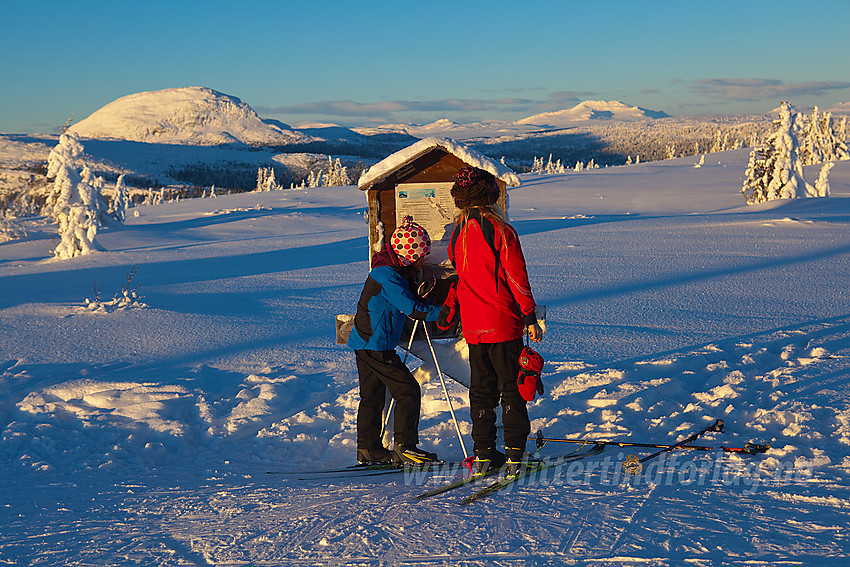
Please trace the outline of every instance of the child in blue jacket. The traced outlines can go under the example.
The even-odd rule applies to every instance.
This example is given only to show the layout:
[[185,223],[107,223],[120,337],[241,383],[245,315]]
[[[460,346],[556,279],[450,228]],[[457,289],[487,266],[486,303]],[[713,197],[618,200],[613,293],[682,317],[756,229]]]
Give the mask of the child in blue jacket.
[[[372,260],[372,266],[357,305],[354,326],[347,344],[354,350],[359,377],[360,397],[357,420],[357,457],[359,462],[377,462],[418,463],[438,460],[435,454],[417,448],[421,393],[418,383],[395,351],[407,318],[423,321],[437,321],[441,306],[424,304],[414,291],[415,277],[426,255],[430,253],[430,238],[425,230],[407,215],[393,233],[390,240]],[[380,438],[382,413],[387,389],[396,403],[394,422],[394,450],[390,451],[384,447]]]

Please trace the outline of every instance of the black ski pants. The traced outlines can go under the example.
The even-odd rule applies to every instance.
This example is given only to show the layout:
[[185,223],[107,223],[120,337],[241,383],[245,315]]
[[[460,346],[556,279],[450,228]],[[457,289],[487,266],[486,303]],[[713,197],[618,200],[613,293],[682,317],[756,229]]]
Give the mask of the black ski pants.
[[421,391],[418,383],[395,351],[355,350],[355,356],[359,376],[360,398],[357,419],[357,447],[361,449],[374,449],[383,445],[380,436],[383,412],[387,389],[395,400],[394,419],[394,440],[396,444],[418,445],[418,430],[421,401]]
[[501,402],[505,446],[524,449],[531,429],[526,402],[519,393],[517,382],[519,370],[519,359],[523,346],[522,338],[510,342],[469,344],[469,360],[471,373],[469,394],[474,447],[477,451],[496,447],[496,416],[495,409]]

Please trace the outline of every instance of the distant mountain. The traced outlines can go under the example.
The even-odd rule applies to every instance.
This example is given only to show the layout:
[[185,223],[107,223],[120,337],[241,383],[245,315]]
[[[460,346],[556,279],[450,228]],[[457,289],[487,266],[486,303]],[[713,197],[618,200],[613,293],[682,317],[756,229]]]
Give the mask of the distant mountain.
[[[797,114],[809,114],[813,111],[813,107],[805,107],[792,104],[789,103],[788,106],[790,111],[792,115]],[[781,105],[770,110],[767,114],[771,116],[780,114],[782,109]]]
[[838,114],[850,114],[850,102],[841,102],[834,105],[829,108],[825,109],[825,111]]
[[547,112],[528,117],[517,121],[518,124],[530,124],[553,127],[569,127],[586,124],[592,121],[642,121],[669,117],[669,115],[661,111],[654,111],[627,105],[618,101],[585,101],[570,109],[553,112]]
[[[819,113],[828,112],[832,114],[844,115],[845,114],[850,114],[850,102],[842,102],[833,105],[827,108],[819,107]],[[813,106],[800,106],[789,104],[790,109],[792,113],[800,113],[806,115],[811,114],[813,110]],[[780,114],[781,106],[772,109],[769,113],[771,115],[775,115]]]
[[242,143],[250,145],[280,145],[311,142],[310,137],[288,128],[282,123],[275,121],[263,121],[250,106],[235,97],[202,87],[185,87],[138,93],[125,96],[108,104],[70,128],[83,138],[114,139],[156,143],[196,145],[214,145],[232,143]]
[[515,122],[495,120],[491,121],[467,123],[460,123],[447,119],[441,119],[428,124],[388,124],[377,126],[354,128],[353,130],[364,135],[371,136],[379,134],[404,134],[420,139],[436,137],[464,140],[505,136],[515,136],[527,134],[540,129],[537,125],[521,124]]

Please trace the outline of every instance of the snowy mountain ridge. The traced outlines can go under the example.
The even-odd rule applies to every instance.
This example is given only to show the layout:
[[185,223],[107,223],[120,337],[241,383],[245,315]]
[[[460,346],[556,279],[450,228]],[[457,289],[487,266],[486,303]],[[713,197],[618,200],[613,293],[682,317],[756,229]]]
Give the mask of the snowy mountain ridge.
[[[382,134],[404,134],[422,138],[435,136],[463,139],[495,136],[527,134],[543,128],[563,128],[585,124],[589,121],[636,121],[668,117],[667,113],[637,108],[618,101],[586,101],[570,109],[534,115],[514,122],[498,120],[463,124],[444,118],[428,124],[389,124],[375,127],[350,129],[332,124],[311,124],[295,129],[275,119],[261,119],[251,107],[238,98],[204,87],[185,87],[143,92],[124,96],[106,105],[70,128],[82,138],[124,140],[154,143],[204,145],[239,143],[250,145],[282,145],[306,143],[327,140],[323,134],[330,134],[331,139]],[[349,132],[349,136],[341,135],[341,130]]]
[[517,121],[518,124],[532,124],[565,127],[592,120],[632,121],[648,120],[671,117],[662,111],[654,111],[628,105],[619,101],[585,101],[572,108],[553,112],[547,112],[528,117]]
[[[417,138],[442,137],[464,140],[509,136],[532,137],[546,131],[605,124],[648,122],[671,116],[664,112],[629,105],[620,101],[584,101],[569,109],[539,113],[516,121],[504,120],[488,120],[463,124],[444,117],[428,124],[400,123],[351,128],[335,124],[311,122],[293,127],[275,119],[262,118],[246,103],[237,97],[205,87],[182,87],[130,94],[109,103],[69,129],[83,138],[105,140],[124,140],[136,142],[204,146],[228,144],[245,144],[251,146],[281,146],[298,144],[347,142],[362,145],[374,136],[408,136]],[[822,110],[839,114],[850,113],[850,103],[841,103]]]
[[108,104],[69,129],[83,138],[111,139],[170,144],[214,145],[240,142],[249,145],[280,145],[309,142],[311,138],[301,133],[284,128],[282,123],[264,122],[251,107],[238,98],[204,87],[184,87],[137,93],[122,97]]

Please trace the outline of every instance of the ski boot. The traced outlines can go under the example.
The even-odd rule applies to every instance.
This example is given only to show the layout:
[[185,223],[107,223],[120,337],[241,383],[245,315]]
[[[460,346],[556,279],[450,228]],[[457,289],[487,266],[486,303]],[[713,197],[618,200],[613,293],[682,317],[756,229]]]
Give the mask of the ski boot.
[[506,452],[505,473],[507,477],[511,477],[516,476],[525,470],[529,465],[539,461],[533,458],[521,448],[506,447]]
[[476,449],[473,462],[474,466],[473,475],[484,475],[491,467],[500,468],[506,463],[506,455],[492,447],[482,449]]
[[419,449],[414,445],[396,444],[392,453],[392,461],[398,464],[422,464],[439,461],[436,454]]
[[364,464],[389,463],[392,462],[393,453],[389,450],[382,446],[371,449],[365,449],[357,448],[357,459],[359,463]]

